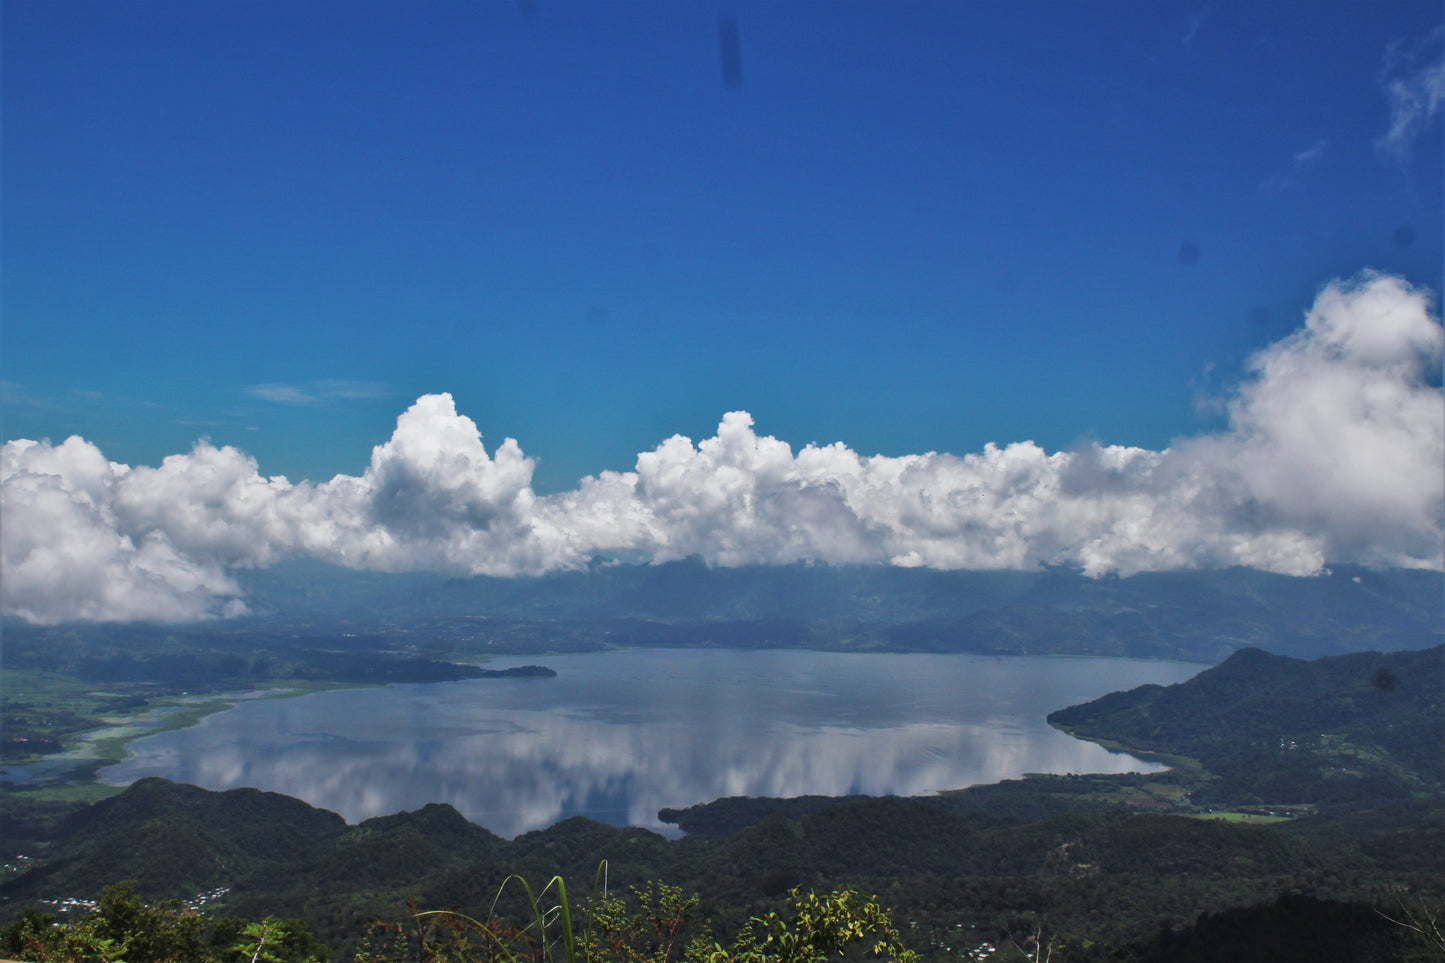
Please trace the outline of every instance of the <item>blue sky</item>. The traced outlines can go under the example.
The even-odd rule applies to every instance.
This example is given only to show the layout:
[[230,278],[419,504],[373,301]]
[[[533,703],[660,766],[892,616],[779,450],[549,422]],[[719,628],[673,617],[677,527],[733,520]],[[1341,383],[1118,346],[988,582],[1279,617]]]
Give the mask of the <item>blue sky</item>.
[[[1438,109],[1392,142],[1389,80],[1439,60],[1439,3],[563,3],[58,3],[4,3],[4,438],[84,436],[117,462],[150,465],[204,437],[255,455],[263,474],[318,480],[359,471],[418,395],[449,391],[492,447],[511,435],[535,459],[538,491],[570,489],[582,475],[623,468],[673,433],[707,438],[726,410],[750,410],[759,430],[794,444],[844,442],[861,453],[964,452],[1030,438],[1051,452],[1091,440],[1156,448],[1211,427],[1196,405],[1257,349],[1296,327],[1322,284],[1368,267],[1441,288],[1442,152]],[[736,17],[741,84],[725,84],[718,43],[720,14]]]
[[0,612],[31,619],[192,619],[248,612],[240,571],[302,556],[358,569],[508,576],[695,556],[715,565],[822,563],[996,569],[1068,564],[1094,575],[1238,565],[1309,576],[1336,562],[1445,569],[1445,402],[1440,398],[1445,10],[1432,3],[1070,3],[358,2],[9,2],[3,2],[3,273]]

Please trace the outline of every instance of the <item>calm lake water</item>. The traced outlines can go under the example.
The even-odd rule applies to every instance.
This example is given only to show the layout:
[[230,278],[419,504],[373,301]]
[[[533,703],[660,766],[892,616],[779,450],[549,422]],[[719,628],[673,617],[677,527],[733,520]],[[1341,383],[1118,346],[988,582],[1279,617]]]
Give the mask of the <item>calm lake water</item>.
[[651,649],[491,662],[494,668],[544,661],[560,674],[551,679],[491,679],[338,691],[244,703],[189,728],[131,742],[127,760],[101,771],[101,781],[122,786],[149,774],[218,790],[247,786],[285,793],[356,821],[438,802],[451,803],[469,819],[508,838],[574,815],[677,834],[657,820],[657,811],[737,795],[925,794],[1036,773],[1154,771],[1153,765],[1068,737],[1044,723],[1048,712],[1120,689],[1184,681],[1204,666],[1107,659]]

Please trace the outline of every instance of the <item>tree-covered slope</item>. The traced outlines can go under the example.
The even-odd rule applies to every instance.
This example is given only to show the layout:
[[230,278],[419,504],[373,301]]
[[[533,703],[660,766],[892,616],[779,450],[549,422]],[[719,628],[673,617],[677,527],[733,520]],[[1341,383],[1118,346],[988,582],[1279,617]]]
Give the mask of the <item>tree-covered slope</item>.
[[1344,902],[1319,899],[1300,894],[1286,894],[1270,903],[1203,914],[1192,924],[1178,929],[1170,928],[1121,946],[1092,948],[1069,957],[1079,963],[1315,963],[1322,961],[1348,961],[1352,963],[1422,963],[1440,958],[1424,940],[1413,940],[1375,906],[1364,901]]
[[[584,894],[604,859],[615,890],[657,879],[703,895],[702,911],[722,933],[773,907],[790,886],[822,890],[847,884],[876,894],[916,926],[914,940],[948,946],[963,923],[981,939],[991,938],[1019,919],[1043,917],[1052,931],[1076,943],[1143,939],[1162,926],[1182,926],[1204,913],[1268,902],[1284,892],[1311,891],[1322,898],[1362,899],[1396,881],[1436,889],[1445,849],[1436,828],[1445,816],[1440,804],[1390,810],[1373,829],[1367,821],[1296,821],[1288,830],[1111,810],[1030,821],[1005,821],[981,813],[953,813],[917,799],[859,799],[790,818],[776,814],[727,838],[667,840],[645,830],[610,827],[578,817],[505,842],[439,804],[346,827],[338,817],[274,794],[237,789],[219,794],[150,778],[81,813],[50,844],[37,868],[0,886],[6,908],[17,909],[31,899],[93,896],[117,879],[137,879],[147,899],[190,897],[203,888],[229,888],[216,910],[257,919],[266,915],[306,916],[339,954],[361,937],[368,913],[400,914],[409,895],[425,906],[487,912],[508,874],[541,882],[559,872]],[[520,913],[522,906],[504,900],[499,909]]]
[[1248,648],[1186,682],[1166,687],[1148,685],[1052,713],[1049,722],[1081,737],[1122,745],[1136,751],[1181,755],[1199,760],[1219,780],[1205,791],[1218,798],[1257,803],[1363,803],[1445,793],[1445,646],[1426,650],[1389,653],[1369,652],[1305,661]]

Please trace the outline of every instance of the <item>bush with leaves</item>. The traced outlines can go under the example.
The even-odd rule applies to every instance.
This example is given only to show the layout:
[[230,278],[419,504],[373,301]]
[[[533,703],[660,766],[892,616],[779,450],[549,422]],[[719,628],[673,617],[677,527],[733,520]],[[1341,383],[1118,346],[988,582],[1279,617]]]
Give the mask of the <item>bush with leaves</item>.
[[258,922],[227,918],[211,918],[187,911],[176,900],[147,905],[136,895],[134,882],[114,883],[103,892],[94,910],[72,921],[57,924],[54,917],[30,906],[0,932],[0,955],[33,963],[322,963],[329,958],[326,947],[316,942],[306,921],[271,918]]
[[898,963],[916,963],[918,954],[904,946],[889,912],[870,897],[861,896],[850,889],[841,889],[821,895],[796,888],[789,892],[786,917],[773,913],[751,919],[748,925],[728,947],[716,944],[698,954],[690,947],[689,960],[695,963],[817,963],[844,956],[852,947],[860,944],[870,956]]
[[[905,947],[887,909],[847,888],[821,895],[796,889],[790,891],[785,914],[771,913],[751,919],[741,933],[725,947],[705,929],[687,941],[686,927],[700,900],[676,887],[654,883],[630,890],[631,900],[597,892],[574,914],[563,878],[555,876],[536,892],[526,881],[514,875],[505,880],[485,921],[454,910],[419,911],[410,903],[408,916],[394,922],[372,918],[373,944],[356,957],[356,963],[674,963],[822,963],[856,948],[893,963],[917,963],[917,954]],[[523,926],[507,923],[494,912],[505,888],[514,881],[524,889],[530,916]],[[604,879],[605,864],[598,871],[597,883]]]

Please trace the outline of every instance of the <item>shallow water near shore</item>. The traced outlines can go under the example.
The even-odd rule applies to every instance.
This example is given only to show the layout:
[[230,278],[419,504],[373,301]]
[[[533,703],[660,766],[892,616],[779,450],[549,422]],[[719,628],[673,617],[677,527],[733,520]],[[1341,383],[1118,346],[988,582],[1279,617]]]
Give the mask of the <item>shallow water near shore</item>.
[[1205,667],[1194,664],[1087,658],[667,649],[642,649],[597,654],[498,660],[488,668],[543,662],[558,671],[556,678],[503,678],[324,692],[293,699],[251,701],[204,719],[194,727],[132,741],[125,760],[99,772],[101,781],[118,786],[152,775],[219,790],[247,786],[293,795],[355,821],[438,802],[450,803],[472,821],[508,838],[575,815],[677,835],[656,812],[724,797],[868,794],[918,795],[1017,777],[1027,773],[1154,771],[1161,767],[1066,736],[1045,723],[1048,712],[1120,689],[1184,681]]

